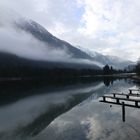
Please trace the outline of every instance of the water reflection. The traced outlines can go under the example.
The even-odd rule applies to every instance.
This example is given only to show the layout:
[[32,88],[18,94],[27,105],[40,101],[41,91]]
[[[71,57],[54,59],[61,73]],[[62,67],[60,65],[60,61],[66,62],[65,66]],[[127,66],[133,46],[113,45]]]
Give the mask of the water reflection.
[[139,104],[140,102],[140,92],[139,94],[140,90],[138,89],[129,89],[129,93],[111,93],[111,95],[107,96],[105,95],[101,97],[104,98],[98,101],[105,103],[110,104],[110,107],[112,107],[112,103],[114,106],[114,104],[120,106],[122,106],[122,121],[125,122],[125,107],[128,106],[126,107],[136,108],[140,108]]
[[104,80],[103,78],[105,86],[109,86],[114,84],[113,83],[114,79],[111,77],[104,77]]
[[35,96],[30,96],[16,101],[16,102],[8,104],[5,106],[1,106],[0,109],[0,139],[8,140],[7,135],[8,134],[10,138],[15,136],[17,137],[24,138],[24,139],[29,136],[34,136],[38,134],[50,124],[56,117],[69,110],[93,94],[95,90],[96,90],[104,86],[105,85],[101,82],[96,82],[92,83],[84,84],[79,83],[75,85],[71,85],[63,87],[63,89],[59,88],[58,90],[47,91],[44,93],[45,91],[41,92],[40,95],[32,94]]
[[132,114],[137,112],[137,110],[129,110],[127,113],[129,119],[126,123],[122,123],[120,119],[120,108],[115,107],[114,105],[112,110],[106,105],[102,105],[95,102],[94,101],[94,106],[93,102],[83,107],[85,108],[83,108],[75,109],[68,113],[58,118],[46,128],[42,134],[37,137],[43,140],[47,139],[52,140],[63,140],[66,138],[69,140],[82,140],[80,139],[89,140],[112,140],[116,139],[123,140],[131,140],[133,139],[138,140],[140,139],[139,134],[139,126],[140,128],[139,117],[140,113],[136,115],[139,118],[133,118]]
[[[110,86],[105,86],[102,81],[97,80],[92,83],[78,83],[73,85],[69,85],[61,87],[57,87],[56,89],[50,88],[47,91],[46,88],[40,88],[36,90],[34,89],[24,90],[28,96],[24,96],[24,98],[19,98],[13,102],[8,103],[4,105],[0,106],[0,140],[47,140],[84,140],[95,140],[101,139],[99,140],[109,139],[113,138],[112,135],[118,138],[116,132],[122,133],[121,129],[125,126],[128,130],[124,134],[129,131],[129,126],[122,124],[121,119],[120,108],[113,105],[111,109],[108,105],[98,103],[98,98],[107,93],[114,91],[125,91],[129,88],[135,86],[134,84],[128,81],[122,80],[117,80],[113,82]],[[126,113],[128,117],[127,123],[130,125],[132,124],[129,122],[138,121],[138,119],[136,116],[140,115],[137,110],[128,112],[128,109]],[[133,130],[131,133],[137,137],[136,132]],[[132,126],[136,129],[133,122]],[[140,125],[139,126],[137,122],[138,129]],[[36,93],[40,93],[39,95]],[[135,114],[134,116],[131,114]],[[122,139],[122,137],[119,138]]]
[[[46,94],[53,91],[67,90],[67,88],[73,88],[79,86],[80,84],[83,86],[85,86],[90,83],[102,82],[103,81],[106,87],[107,86],[108,86],[114,83],[112,82],[118,80],[118,78],[116,77],[82,77],[84,78],[76,79],[68,79],[60,81],[51,82],[47,81],[44,80],[44,81],[33,80],[29,81],[17,81],[7,82],[9,81],[1,82],[0,80],[0,104],[1,106],[4,105],[17,101],[26,97],[27,97],[31,96],[45,93]],[[123,79],[122,77],[121,79]],[[126,79],[127,81],[127,78]]]
[[[38,135],[37,139],[41,139],[43,140],[47,139],[52,140],[66,140],[64,139],[73,140],[111,140],[115,139],[124,140],[133,140],[131,139],[139,140],[140,138],[140,118],[139,120],[140,111],[136,109],[127,108],[126,113],[127,119],[125,123],[122,122],[121,117],[121,107],[114,105],[110,108],[111,107],[107,104],[103,104],[98,102],[98,100],[94,100],[90,99],[92,100],[87,100],[82,103],[82,105],[80,105],[72,109],[72,110],[57,118],[39,135]],[[111,93],[114,89],[119,91],[120,90],[124,92],[125,92],[130,88],[134,87],[136,86],[131,83],[127,83],[124,81],[115,81],[113,85],[108,88],[109,87],[103,87],[97,90],[95,94],[100,94],[103,90],[107,91]]]

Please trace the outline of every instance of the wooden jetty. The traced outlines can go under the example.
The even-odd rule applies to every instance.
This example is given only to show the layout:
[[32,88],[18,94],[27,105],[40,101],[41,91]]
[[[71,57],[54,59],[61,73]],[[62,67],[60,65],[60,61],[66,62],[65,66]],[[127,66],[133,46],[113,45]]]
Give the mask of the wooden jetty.
[[[124,123],[125,121],[125,106],[129,107],[140,108],[139,102],[140,104],[140,98],[138,100],[138,97],[140,97],[140,91],[139,89],[129,89],[129,93],[128,94],[122,93],[113,93],[109,96],[110,95],[106,95],[102,96],[102,100],[99,101],[101,102],[110,104],[121,105],[122,107],[122,119]],[[136,97],[136,99],[132,99],[131,97]],[[132,103],[134,104],[130,104],[130,102]],[[109,99],[111,100],[108,100]]]
[[129,89],[129,94],[134,94],[133,91],[135,91],[140,92],[140,90],[138,89]]

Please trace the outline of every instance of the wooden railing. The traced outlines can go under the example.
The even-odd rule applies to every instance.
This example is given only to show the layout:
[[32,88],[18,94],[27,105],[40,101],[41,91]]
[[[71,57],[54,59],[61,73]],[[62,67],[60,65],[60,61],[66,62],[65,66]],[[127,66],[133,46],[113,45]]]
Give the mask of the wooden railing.
[[[137,108],[140,108],[139,102],[140,104],[140,98],[137,97],[140,97],[139,89],[129,89],[129,93],[128,94],[120,93],[112,93],[111,96],[107,95],[102,96],[102,100],[100,100],[100,102],[109,103],[109,104],[122,105],[122,120],[125,121],[125,106]],[[127,101],[128,103],[128,101],[133,103],[134,101],[134,104],[129,104],[125,102]],[[131,97],[136,97],[136,99],[132,99]],[[134,91],[137,91],[137,93],[132,92]],[[110,99],[112,100],[107,100]]]

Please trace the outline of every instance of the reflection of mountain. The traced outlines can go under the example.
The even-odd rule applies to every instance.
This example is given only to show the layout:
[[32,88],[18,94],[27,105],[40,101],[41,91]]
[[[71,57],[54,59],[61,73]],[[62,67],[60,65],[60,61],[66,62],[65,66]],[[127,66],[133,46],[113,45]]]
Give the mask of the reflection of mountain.
[[[93,77],[89,78],[84,77],[82,78],[76,78],[78,79],[73,78],[65,80],[59,79],[54,80],[50,81],[42,80],[41,81],[37,79],[26,80],[14,81],[10,81],[0,82],[0,92],[1,90],[0,97],[0,107],[5,105],[14,103],[15,102],[24,98],[29,98],[27,97],[43,94],[49,94],[50,91],[57,92],[61,91],[62,90],[67,90],[69,87],[70,85],[71,89],[75,88],[75,86],[79,88],[80,88],[82,84],[82,87],[88,86],[86,85],[92,83],[99,81],[97,82],[101,82],[102,79],[101,78],[97,78],[99,79]],[[79,87],[77,86],[80,85]]]
[[62,104],[54,105],[53,106],[48,109],[50,110],[48,110],[39,116],[32,122],[26,126],[20,129],[21,128],[18,128],[18,132],[17,132],[21,137],[21,135],[25,137],[28,136],[33,136],[37,135],[51,123],[55,118],[71,109],[72,108],[87,98],[91,95],[92,95],[92,92],[88,92],[90,93],[80,94],[76,94],[74,95],[66,101],[66,104]]
[[[48,93],[48,91],[44,89],[40,90],[34,90],[34,88],[26,91],[28,95],[29,92],[30,96],[32,91],[32,95],[39,92],[39,94],[35,96],[31,96],[21,99],[11,104],[6,104],[6,106],[0,106],[0,115],[1,113],[0,120],[0,125],[1,123],[0,130],[0,139],[5,139],[7,138],[7,134],[12,136],[15,137],[20,137],[24,138],[34,136],[38,134],[44,130],[55,118],[66,112],[75,106],[83,101],[90,96],[97,90],[103,87],[104,85],[100,82],[93,82],[95,83],[82,84],[78,83],[78,84],[69,85],[58,90],[53,89],[57,87],[53,87]],[[11,119],[9,119],[8,114],[10,114]],[[17,93],[21,94],[20,92]],[[8,117],[3,117],[6,116]]]

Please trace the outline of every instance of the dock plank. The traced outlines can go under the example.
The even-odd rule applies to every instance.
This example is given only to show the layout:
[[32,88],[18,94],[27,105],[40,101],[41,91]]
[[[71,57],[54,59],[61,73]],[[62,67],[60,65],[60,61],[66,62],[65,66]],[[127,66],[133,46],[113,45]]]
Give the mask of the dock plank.
[[[109,101],[105,101],[101,100],[99,102],[107,103],[117,105],[122,105],[122,103],[118,103]],[[125,103],[124,105],[128,107],[140,108],[140,106],[139,106],[128,104]]]
[[126,98],[115,97],[109,96],[101,96],[104,98],[109,98],[117,100],[121,100],[130,101],[137,102],[135,101],[140,102],[140,99],[132,99],[128,98],[130,99]]

